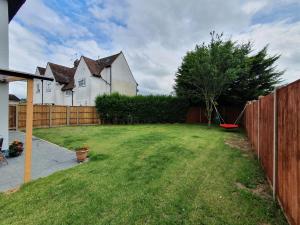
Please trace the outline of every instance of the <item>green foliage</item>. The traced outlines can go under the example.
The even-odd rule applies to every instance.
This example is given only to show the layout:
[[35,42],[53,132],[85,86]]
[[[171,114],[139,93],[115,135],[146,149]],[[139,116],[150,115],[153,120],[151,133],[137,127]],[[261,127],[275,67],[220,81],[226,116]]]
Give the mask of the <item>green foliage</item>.
[[212,104],[230,84],[234,80],[244,71],[244,62],[248,53],[250,52],[250,43],[238,45],[230,40],[225,41],[222,39],[222,35],[215,34],[215,32],[211,32],[211,41],[207,46],[204,42],[201,46],[197,45],[194,51],[188,52],[184,58],[182,64],[178,70],[176,81],[175,89],[178,96],[182,96],[191,99],[195,98],[200,99],[205,103],[209,125],[211,120],[211,115],[213,108]]
[[134,96],[132,97],[120,95],[116,93],[115,94],[98,96],[96,99],[96,107],[99,114],[101,118],[104,123],[122,124],[149,123],[171,123],[184,122],[188,108],[189,104],[185,99],[171,96]]
[[257,99],[259,96],[266,95],[272,92],[277,84],[281,82],[281,77],[284,72],[282,71],[278,71],[274,65],[280,57],[280,55],[268,56],[267,51],[267,46],[266,46],[256,54],[252,56],[248,56],[244,66],[244,72],[240,73],[238,77],[232,82],[228,88],[220,97],[219,101],[226,105],[231,104],[242,105],[246,102],[250,100]]

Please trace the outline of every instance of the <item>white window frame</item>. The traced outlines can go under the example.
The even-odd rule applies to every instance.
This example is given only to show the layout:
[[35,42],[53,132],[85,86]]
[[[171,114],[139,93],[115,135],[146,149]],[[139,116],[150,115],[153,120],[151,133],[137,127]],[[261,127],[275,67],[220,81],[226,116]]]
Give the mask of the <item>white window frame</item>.
[[36,93],[40,93],[41,89],[40,91],[40,83],[37,83],[36,88]]
[[46,84],[46,92],[51,92],[52,90],[51,91],[52,86],[51,88],[52,85],[52,82],[50,81],[49,80]]
[[78,82],[78,87],[86,87],[86,78],[81,78],[83,79],[79,79]]

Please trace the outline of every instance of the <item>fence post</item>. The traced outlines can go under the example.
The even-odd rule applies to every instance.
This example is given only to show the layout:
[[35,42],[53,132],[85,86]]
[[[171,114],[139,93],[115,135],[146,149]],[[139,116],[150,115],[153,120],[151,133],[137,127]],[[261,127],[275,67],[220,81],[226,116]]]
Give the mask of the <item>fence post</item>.
[[276,191],[277,193],[276,185],[277,181],[278,163],[278,129],[277,110],[277,88],[275,88],[274,93],[274,123],[273,142],[273,198],[276,199]]
[[52,127],[52,105],[50,105],[49,108],[49,127]]
[[20,106],[16,105],[16,113],[15,117],[16,123],[16,131],[18,131],[19,123],[19,107]]
[[67,118],[67,126],[71,125],[70,124],[70,106],[65,106],[67,107],[66,112],[67,116],[66,114]]
[[79,125],[79,107],[81,106],[77,106],[77,125]]

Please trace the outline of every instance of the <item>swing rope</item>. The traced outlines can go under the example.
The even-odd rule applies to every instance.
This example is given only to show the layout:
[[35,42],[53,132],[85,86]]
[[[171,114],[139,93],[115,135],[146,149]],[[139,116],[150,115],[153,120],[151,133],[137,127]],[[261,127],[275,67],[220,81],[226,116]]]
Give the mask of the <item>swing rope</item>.
[[223,119],[216,106],[213,100],[211,98],[211,101],[213,105],[218,117],[220,118],[221,122],[225,124],[226,123],[224,119]]
[[[211,102],[217,114],[217,115],[220,119],[223,124],[226,124],[225,120],[223,118],[217,108],[216,105],[212,99],[211,98]],[[233,125],[237,125],[241,119],[244,112],[246,109],[247,105],[246,103],[243,109],[239,115],[238,116]]]

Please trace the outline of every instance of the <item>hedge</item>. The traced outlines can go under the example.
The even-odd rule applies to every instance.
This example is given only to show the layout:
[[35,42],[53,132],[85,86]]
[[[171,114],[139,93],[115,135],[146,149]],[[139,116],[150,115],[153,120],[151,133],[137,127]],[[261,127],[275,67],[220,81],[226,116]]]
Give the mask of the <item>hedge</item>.
[[101,119],[103,123],[122,124],[151,123],[178,123],[185,122],[187,111],[189,107],[189,103],[186,99],[170,96],[136,96],[130,97],[117,94],[110,95],[104,95],[96,97],[96,107]]

